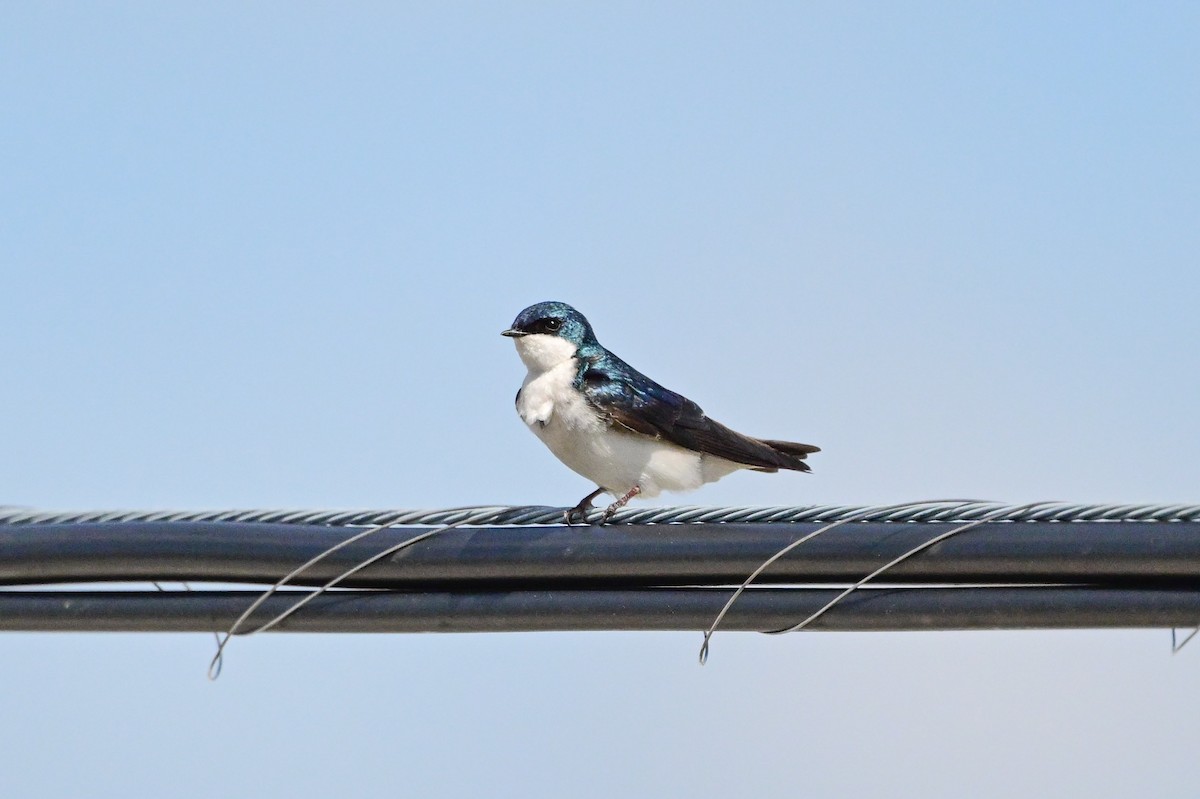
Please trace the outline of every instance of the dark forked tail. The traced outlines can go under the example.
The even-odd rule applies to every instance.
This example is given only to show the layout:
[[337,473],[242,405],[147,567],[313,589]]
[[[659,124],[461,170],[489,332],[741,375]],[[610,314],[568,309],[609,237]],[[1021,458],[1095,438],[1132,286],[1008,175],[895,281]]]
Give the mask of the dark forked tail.
[[804,461],[808,454],[819,452],[820,448],[812,445],[783,441],[761,439],[761,442],[782,456],[779,468],[783,468],[803,472],[810,472],[811,468]]

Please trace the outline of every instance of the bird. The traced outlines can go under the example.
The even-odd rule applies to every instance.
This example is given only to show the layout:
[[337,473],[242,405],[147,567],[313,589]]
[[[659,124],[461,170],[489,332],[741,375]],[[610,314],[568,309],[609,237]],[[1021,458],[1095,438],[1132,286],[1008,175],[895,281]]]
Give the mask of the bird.
[[600,344],[585,315],[562,301],[543,301],[525,308],[501,335],[512,338],[527,373],[514,401],[519,417],[562,463],[598,486],[564,514],[566,523],[586,522],[594,500],[605,492],[617,499],[604,510],[598,522],[603,524],[635,497],[651,498],[663,491],[689,491],[741,469],[775,473],[781,469],[802,472],[812,471],[804,459],[821,450],[813,445],[752,437],[737,432],[708,417],[695,402],[656,383]]

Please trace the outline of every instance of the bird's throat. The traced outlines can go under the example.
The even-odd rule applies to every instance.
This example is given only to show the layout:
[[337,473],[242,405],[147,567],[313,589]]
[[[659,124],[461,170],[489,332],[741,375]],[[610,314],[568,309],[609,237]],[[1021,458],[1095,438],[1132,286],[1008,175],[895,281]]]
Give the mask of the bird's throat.
[[575,344],[560,337],[543,334],[534,334],[513,339],[519,356],[531,374],[537,375],[547,372],[574,358],[579,350]]

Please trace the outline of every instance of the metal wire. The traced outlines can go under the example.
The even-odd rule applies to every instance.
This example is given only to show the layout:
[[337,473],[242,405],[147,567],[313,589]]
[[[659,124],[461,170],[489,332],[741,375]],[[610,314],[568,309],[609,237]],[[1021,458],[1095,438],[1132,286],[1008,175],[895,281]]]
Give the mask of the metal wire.
[[[34,585],[131,580],[182,580],[272,583],[316,554],[378,524],[378,536],[339,548],[303,576],[319,584],[367,558],[383,558],[287,620],[283,630],[354,631],[598,629],[703,629],[747,575],[768,557],[823,527],[842,525],[772,564],[759,581],[792,587],[747,590],[722,626],[765,631],[792,626],[843,593],[818,586],[853,584],[888,563],[888,582],[912,587],[857,591],[817,620],[817,629],[949,629],[1015,627],[1191,626],[1200,620],[1200,505],[1044,504],[1018,506],[979,501],[942,501],[909,506],[827,506],[634,508],[617,513],[611,527],[565,527],[562,508],[489,506],[435,510],[44,511],[0,506],[0,583]],[[256,594],[209,592],[38,591],[0,591],[0,629],[224,630]],[[297,597],[273,595],[250,620],[260,624],[285,611]],[[433,536],[393,556],[379,554],[414,535],[415,527]],[[927,546],[954,523],[982,523],[979,529]],[[922,553],[902,563],[895,559],[916,547]]]
[[[829,523],[849,518],[866,522],[953,522],[974,521],[993,516],[995,521],[1010,522],[1036,521],[1189,522],[1200,521],[1200,504],[1105,504],[1047,503],[1031,510],[1028,506],[982,501],[972,502],[948,501],[903,508],[891,505],[735,506],[731,507],[693,506],[626,508],[616,513],[609,524]],[[88,522],[224,522],[358,526],[388,523],[395,525],[445,525],[473,517],[471,525],[562,525],[565,508],[546,506],[482,506],[435,510],[229,510],[187,511],[165,510],[50,511],[0,506],[0,524],[58,524]]]

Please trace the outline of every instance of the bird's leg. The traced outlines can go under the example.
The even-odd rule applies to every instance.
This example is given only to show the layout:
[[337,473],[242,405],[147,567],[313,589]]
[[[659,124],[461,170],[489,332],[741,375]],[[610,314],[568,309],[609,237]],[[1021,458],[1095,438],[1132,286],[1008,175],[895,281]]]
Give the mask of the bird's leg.
[[599,495],[605,491],[599,487],[585,497],[574,507],[564,512],[565,522],[570,527],[577,518],[582,523],[587,523],[587,512],[593,507],[592,502]]
[[600,525],[607,523],[616,512],[625,506],[628,502],[641,493],[641,487],[635,484],[630,490],[606,508],[599,522]]

